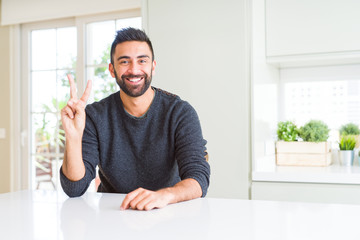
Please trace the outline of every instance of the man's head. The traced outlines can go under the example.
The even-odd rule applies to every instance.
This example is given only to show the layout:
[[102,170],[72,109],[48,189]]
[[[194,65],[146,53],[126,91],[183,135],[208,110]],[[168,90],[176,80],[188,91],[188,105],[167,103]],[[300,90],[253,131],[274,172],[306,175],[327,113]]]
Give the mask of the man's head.
[[152,59],[150,60],[154,61],[154,53],[151,41],[150,40],[144,31],[130,27],[126,28],[124,28],[118,31],[112,44],[111,49],[111,63],[114,64],[114,61],[113,56],[117,45],[127,41],[133,41],[146,42],[152,54]]
[[116,78],[117,83],[122,91],[127,95],[131,97],[138,97],[143,95],[147,91],[148,91],[151,84],[152,76],[156,63],[154,60],[154,55],[152,46],[150,40],[144,32],[140,30],[132,28],[126,28],[117,32],[117,34],[111,48],[111,62],[109,65],[109,70],[112,76]]

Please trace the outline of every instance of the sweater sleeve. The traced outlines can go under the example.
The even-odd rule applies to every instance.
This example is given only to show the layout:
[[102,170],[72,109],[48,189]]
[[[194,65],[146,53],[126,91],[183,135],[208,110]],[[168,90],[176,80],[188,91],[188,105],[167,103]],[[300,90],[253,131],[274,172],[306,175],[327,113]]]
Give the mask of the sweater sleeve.
[[63,173],[61,167],[60,172],[60,179],[61,185],[65,193],[70,197],[76,197],[80,196],[84,194],[88,188],[91,182],[96,176],[96,167],[99,161],[98,140],[95,126],[92,120],[87,111],[86,112],[86,123],[83,135],[82,144],[82,155],[85,168],[85,176],[81,179],[77,181],[72,181],[67,178]]
[[206,160],[205,155],[206,148],[205,146],[207,142],[203,139],[202,132],[199,119],[197,114],[195,110],[190,106],[187,102],[185,106],[179,114],[175,136],[175,155],[178,163],[179,169],[179,173],[182,180],[189,178],[195,179],[200,185],[202,190],[202,197],[206,196],[209,184],[210,174],[210,166]]

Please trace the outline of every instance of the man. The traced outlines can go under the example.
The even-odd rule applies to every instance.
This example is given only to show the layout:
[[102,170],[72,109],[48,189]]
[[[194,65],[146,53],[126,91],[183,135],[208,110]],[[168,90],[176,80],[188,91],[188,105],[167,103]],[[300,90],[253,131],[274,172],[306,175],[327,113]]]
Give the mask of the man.
[[82,97],[77,100],[74,80],[69,76],[71,98],[61,112],[61,116],[66,138],[66,147],[63,164],[60,170],[61,183],[64,190],[70,197],[80,196],[86,191],[91,181],[96,176],[95,167],[99,166],[99,175],[101,182],[98,188],[98,192],[128,193],[119,209],[128,209],[149,210],[155,208],[161,208],[169,204],[205,196],[209,183],[210,167],[206,160],[206,142],[203,138],[198,117],[194,109],[186,102],[182,100],[177,96],[151,86],[151,81],[156,65],[152,45],[148,37],[143,31],[131,27],[118,31],[111,49],[111,62],[108,67],[112,77],[116,78],[120,91],[109,96],[101,101],[85,106],[91,90],[90,80]]

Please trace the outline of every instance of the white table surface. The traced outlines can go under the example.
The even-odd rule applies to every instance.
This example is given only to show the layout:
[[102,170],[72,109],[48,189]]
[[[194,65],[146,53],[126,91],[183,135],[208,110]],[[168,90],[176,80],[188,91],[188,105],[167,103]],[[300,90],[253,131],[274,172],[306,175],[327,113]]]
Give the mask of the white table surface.
[[33,239],[42,239],[46,240],[55,239],[97,240],[110,239],[144,239],[148,240],[169,239],[218,239],[222,240],[233,239],[272,239],[276,240],[287,239],[318,239],[360,239],[360,205],[321,204],[246,200],[222,199],[206,198],[170,205],[162,209],[157,209],[150,211],[118,210],[125,195],[121,194],[110,194],[88,193],[78,198],[68,198],[64,193],[49,191],[21,191],[13,193],[0,194],[0,239],[22,240]]

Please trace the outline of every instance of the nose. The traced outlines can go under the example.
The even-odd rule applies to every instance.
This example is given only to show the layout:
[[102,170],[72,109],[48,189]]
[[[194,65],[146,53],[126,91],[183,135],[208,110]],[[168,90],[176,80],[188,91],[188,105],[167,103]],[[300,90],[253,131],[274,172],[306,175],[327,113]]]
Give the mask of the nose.
[[134,62],[132,62],[129,66],[129,67],[128,71],[133,74],[139,73],[140,69],[139,66],[136,61]]

